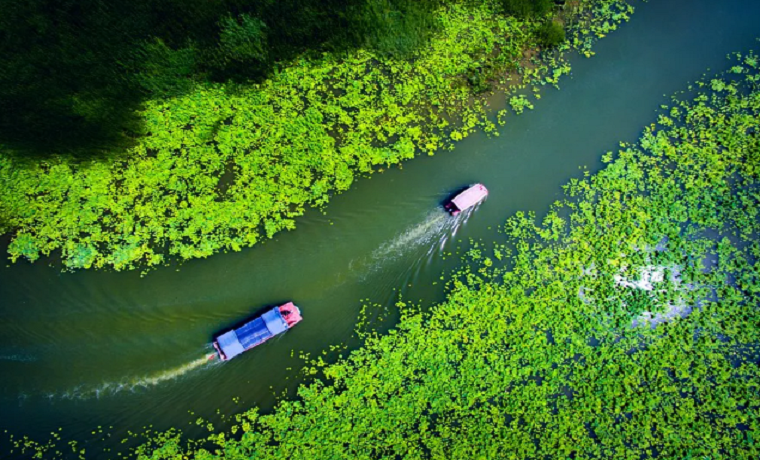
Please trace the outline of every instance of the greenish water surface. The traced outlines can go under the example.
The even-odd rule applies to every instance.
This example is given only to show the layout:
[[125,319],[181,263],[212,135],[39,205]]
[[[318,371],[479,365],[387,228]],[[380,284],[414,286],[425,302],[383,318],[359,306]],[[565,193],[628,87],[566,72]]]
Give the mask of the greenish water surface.
[[[638,137],[640,127],[653,121],[666,97],[700,77],[706,69],[721,70],[727,66],[726,53],[759,47],[754,37],[760,37],[760,1],[654,0],[637,4],[631,22],[598,43],[594,59],[574,58],[572,77],[561,80],[562,91],[545,90],[534,111],[510,118],[498,137],[475,135],[460,143],[454,151],[421,158],[368,179],[357,180],[351,191],[332,200],[325,215],[313,210],[297,221],[297,229],[255,248],[155,270],[142,279],[139,274],[91,271],[63,274],[57,265],[19,263],[0,269],[0,429],[41,438],[62,426],[65,439],[95,440],[90,433],[97,425],[112,426],[113,439],[151,424],[158,429],[189,426],[198,416],[214,419],[217,409],[228,415],[254,405],[269,409],[276,394],[297,385],[298,351],[318,353],[334,344],[357,344],[351,337],[364,299],[390,306],[399,295],[428,304],[442,299],[441,273],[454,267],[458,258],[444,256],[471,238],[493,240],[506,217],[519,210],[545,211],[560,194],[560,187],[568,178],[580,175],[579,165],[598,170],[602,154]],[[290,300],[298,303],[305,320],[291,331],[226,364],[204,362],[212,336],[265,307]],[[489,187],[490,198],[473,212],[455,219],[446,215],[439,204],[456,189],[480,181]]]

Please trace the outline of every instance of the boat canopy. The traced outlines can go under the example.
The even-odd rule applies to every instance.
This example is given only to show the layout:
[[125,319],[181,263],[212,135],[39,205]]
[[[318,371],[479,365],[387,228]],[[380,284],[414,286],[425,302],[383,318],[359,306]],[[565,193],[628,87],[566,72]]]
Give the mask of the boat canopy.
[[465,210],[475,205],[488,195],[487,189],[481,184],[476,184],[458,195],[451,202],[460,210]]
[[276,335],[281,333],[287,330],[288,326],[281,313],[279,308],[275,308],[263,314],[261,318],[263,319],[265,323],[267,328],[272,335]]
[[261,316],[245,324],[239,328],[220,335],[217,339],[217,344],[228,360],[282,332],[288,330],[288,325],[282,316],[278,308],[274,308]]
[[242,345],[238,339],[234,329],[224,334],[220,335],[217,339],[217,344],[223,353],[227,360],[244,352],[245,350]]

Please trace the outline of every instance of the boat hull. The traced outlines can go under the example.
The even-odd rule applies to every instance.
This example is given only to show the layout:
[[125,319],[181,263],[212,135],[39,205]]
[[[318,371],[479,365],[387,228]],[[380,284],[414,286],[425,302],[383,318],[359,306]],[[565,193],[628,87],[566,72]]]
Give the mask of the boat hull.
[[302,320],[300,309],[291,302],[274,308],[236,328],[217,336],[213,343],[215,349],[220,360],[227,361],[253,348],[262,344],[275,336],[285,332]]

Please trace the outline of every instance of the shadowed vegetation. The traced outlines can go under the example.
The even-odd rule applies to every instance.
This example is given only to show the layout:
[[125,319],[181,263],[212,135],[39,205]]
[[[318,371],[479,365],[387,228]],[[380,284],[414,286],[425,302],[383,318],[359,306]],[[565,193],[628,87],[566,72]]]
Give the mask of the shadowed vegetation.
[[501,0],[504,9],[507,14],[522,18],[528,17],[533,15],[538,16],[542,16],[549,12],[554,3],[552,0]]
[[4,60],[0,75],[0,142],[13,150],[38,154],[75,153],[87,155],[98,152],[120,150],[133,144],[135,137],[145,134],[142,120],[137,111],[144,100],[183,95],[199,82],[262,81],[278,62],[284,62],[303,52],[343,51],[358,47],[369,47],[385,55],[403,55],[423,44],[435,27],[432,11],[441,0],[267,0],[177,1],[117,0],[113,1],[89,0],[0,0],[0,53]]
[[548,48],[555,47],[566,40],[565,31],[561,25],[553,21],[548,21],[540,26],[536,33],[538,42],[542,46]]

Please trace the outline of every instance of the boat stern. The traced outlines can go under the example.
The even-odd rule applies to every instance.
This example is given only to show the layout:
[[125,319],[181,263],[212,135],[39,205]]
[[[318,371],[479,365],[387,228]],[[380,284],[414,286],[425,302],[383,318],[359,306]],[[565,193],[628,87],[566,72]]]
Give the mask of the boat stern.
[[461,212],[452,201],[448,201],[448,202],[444,204],[444,208],[450,215],[455,216]]
[[235,330],[231,330],[218,336],[214,341],[214,347],[219,352],[219,356],[222,361],[227,361],[244,352],[245,350],[238,337]]
[[227,357],[221,349],[219,345],[217,340],[213,340],[213,346],[215,349],[220,360],[223,361],[227,361]]

